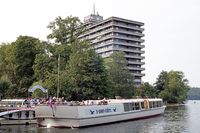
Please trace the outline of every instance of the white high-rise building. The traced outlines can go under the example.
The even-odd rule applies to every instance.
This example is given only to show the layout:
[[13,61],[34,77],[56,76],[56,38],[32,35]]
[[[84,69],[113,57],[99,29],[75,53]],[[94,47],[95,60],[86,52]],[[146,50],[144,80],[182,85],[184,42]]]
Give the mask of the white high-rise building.
[[145,46],[141,44],[145,41],[142,38],[144,37],[143,30],[144,32],[144,28],[141,27],[144,26],[144,23],[125,19],[116,17],[111,17],[107,19],[103,20],[103,17],[97,14],[92,14],[84,18],[84,23],[86,27],[87,31],[85,34],[80,36],[80,38],[85,39],[89,39],[94,47],[97,53],[103,57],[104,58],[108,57],[115,51],[121,51],[125,52],[125,57],[128,62],[128,66],[127,66],[130,72],[134,77],[134,82],[137,84],[141,84],[142,80],[141,80],[144,75],[146,75],[145,74],[141,72],[145,70],[145,68],[141,66],[145,64],[143,60],[144,56],[141,55],[144,54],[144,50],[142,50]]

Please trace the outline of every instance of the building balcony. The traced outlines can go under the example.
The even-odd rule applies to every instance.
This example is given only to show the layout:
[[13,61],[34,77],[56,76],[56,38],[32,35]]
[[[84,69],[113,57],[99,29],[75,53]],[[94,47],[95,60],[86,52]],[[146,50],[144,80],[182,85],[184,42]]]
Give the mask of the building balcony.
[[107,23],[109,24],[104,24],[100,26],[93,27],[91,30],[89,27],[89,32],[88,30],[87,34],[91,35],[89,34],[94,34],[96,32],[100,32],[107,28],[112,27],[112,23]]
[[141,50],[138,50],[126,48],[114,47],[113,50],[122,51],[126,52],[130,52],[135,53],[144,54],[145,52]]
[[142,60],[146,57],[143,56],[131,55],[126,55],[123,57],[135,59],[140,59]]
[[97,49],[95,50],[98,54],[101,53],[108,52],[109,51],[113,51],[113,48],[112,47],[108,47],[108,48]]
[[123,42],[119,41],[113,41],[113,44],[115,44],[127,46],[132,46],[140,48],[144,48],[145,46],[140,44],[130,43]]
[[[93,44],[95,48],[106,47],[104,46],[110,45],[114,45],[115,44],[124,46],[128,46],[132,47],[141,48],[141,49],[145,47],[145,46],[140,44],[136,44],[132,43],[133,44],[118,41],[113,41],[111,38],[110,40],[106,42],[102,41],[99,40],[98,44],[97,41],[93,41]],[[144,51],[141,53],[146,53]]]
[[142,43],[145,41],[142,39],[140,39],[132,37],[126,37],[118,35],[113,35],[113,38],[116,38],[126,40],[134,41]]
[[108,45],[112,45],[112,43],[113,45],[112,40],[111,40],[107,42],[103,42],[95,44],[94,45],[95,50],[96,49],[108,46]]
[[113,35],[105,35],[107,36],[103,36],[99,37],[92,41],[92,43],[98,43],[104,41],[108,39],[112,39],[113,37]]
[[139,36],[140,37],[144,37],[144,34],[137,32],[139,33],[136,32],[123,30],[114,28],[113,31],[114,32],[126,34],[131,35]]
[[143,73],[131,73],[131,75],[141,77],[145,76],[145,74]]
[[144,71],[145,69],[146,68],[134,67],[127,67],[129,70],[133,70]]
[[128,64],[133,64],[142,65],[146,64],[144,62],[132,61],[128,61]]
[[100,32],[91,34],[89,37],[89,39],[96,39],[100,38],[106,34],[112,33],[112,29],[106,29],[108,30],[104,30]]
[[144,28],[133,26],[131,26],[121,23],[112,22],[113,25],[116,26],[130,29],[134,30],[143,31],[144,31]]

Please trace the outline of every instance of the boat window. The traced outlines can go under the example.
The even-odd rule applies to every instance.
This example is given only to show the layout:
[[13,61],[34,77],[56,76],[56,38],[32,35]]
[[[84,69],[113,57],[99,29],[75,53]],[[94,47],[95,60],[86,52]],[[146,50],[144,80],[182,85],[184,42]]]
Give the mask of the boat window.
[[157,102],[157,107],[161,107],[160,101]]
[[149,108],[153,108],[152,103],[153,102],[149,102]]
[[129,103],[124,103],[124,109],[125,113],[127,111],[129,111]]
[[135,109],[138,110],[140,109],[139,102],[135,103]]
[[131,110],[135,110],[135,103],[130,103],[130,108]]
[[13,114],[11,114],[13,113],[9,114],[9,118],[12,118]]
[[26,111],[25,114],[26,118],[30,117],[29,116],[29,111]]
[[[128,111],[136,110],[140,110],[140,103],[138,102],[134,102],[136,103],[124,103],[124,110],[125,112]],[[144,104],[143,102],[143,106],[144,108]]]
[[157,102],[153,102],[153,108],[156,108],[157,106]]
[[162,107],[163,105],[162,101],[158,101],[157,105],[158,107]]
[[18,118],[21,119],[21,112],[18,112]]
[[33,116],[35,119],[35,111],[33,111]]
[[145,108],[144,107],[144,102],[141,102],[141,109]]

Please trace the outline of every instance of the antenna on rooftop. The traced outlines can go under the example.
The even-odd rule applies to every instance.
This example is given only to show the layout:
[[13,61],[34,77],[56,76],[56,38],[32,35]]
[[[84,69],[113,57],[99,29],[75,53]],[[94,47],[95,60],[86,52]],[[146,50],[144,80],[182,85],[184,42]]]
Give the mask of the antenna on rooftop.
[[95,3],[93,3],[93,13],[95,16]]

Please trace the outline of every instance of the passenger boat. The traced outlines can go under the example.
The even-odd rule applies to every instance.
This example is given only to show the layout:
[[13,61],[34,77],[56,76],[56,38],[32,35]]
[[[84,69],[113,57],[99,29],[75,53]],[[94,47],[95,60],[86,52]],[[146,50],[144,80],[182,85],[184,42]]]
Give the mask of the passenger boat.
[[75,128],[96,125],[110,123],[135,119],[145,118],[163,114],[166,106],[163,105],[162,99],[111,99],[109,100],[93,100],[87,101],[87,104],[80,104],[75,102],[75,104],[66,105],[60,104],[55,104],[50,106],[48,105],[40,105],[35,107],[37,122],[39,126],[54,127],[66,127]]
[[21,108],[25,108],[29,106],[31,104],[25,99],[2,99],[0,102],[0,112],[6,111],[9,110],[16,110]]
[[0,125],[7,125],[24,124],[36,124],[35,113],[35,111],[33,107],[27,106],[27,101],[24,99],[5,99],[1,101],[0,102]]
[[22,109],[18,110],[14,110],[6,111],[0,113],[0,125],[21,125],[36,124],[35,113],[36,112],[32,109]]

